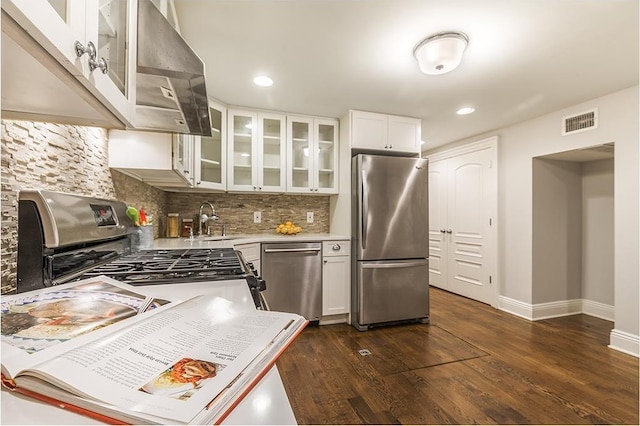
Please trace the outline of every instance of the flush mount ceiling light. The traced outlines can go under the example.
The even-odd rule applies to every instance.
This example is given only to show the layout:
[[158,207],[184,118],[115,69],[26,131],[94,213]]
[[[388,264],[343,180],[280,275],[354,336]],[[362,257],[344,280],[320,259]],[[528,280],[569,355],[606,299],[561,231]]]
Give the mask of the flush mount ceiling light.
[[451,71],[457,67],[461,62],[463,53],[468,45],[468,38],[465,34],[458,32],[441,32],[428,37],[419,43],[414,50],[414,55],[418,62],[420,70],[425,74],[434,75],[443,74]]
[[256,85],[263,87],[269,87],[273,85],[273,81],[270,77],[262,75],[260,76],[256,76],[253,80]]

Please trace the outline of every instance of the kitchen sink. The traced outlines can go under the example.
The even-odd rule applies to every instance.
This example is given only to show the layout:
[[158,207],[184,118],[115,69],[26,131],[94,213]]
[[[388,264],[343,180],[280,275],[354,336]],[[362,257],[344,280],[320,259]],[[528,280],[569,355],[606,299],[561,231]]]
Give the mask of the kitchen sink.
[[[242,237],[236,236],[197,236],[193,238],[193,241],[218,241],[233,240],[241,238]],[[188,237],[186,240],[190,240]]]
[[203,240],[208,241],[213,241],[228,240],[232,240],[240,238],[241,237],[233,236],[205,236],[207,237],[202,237]]

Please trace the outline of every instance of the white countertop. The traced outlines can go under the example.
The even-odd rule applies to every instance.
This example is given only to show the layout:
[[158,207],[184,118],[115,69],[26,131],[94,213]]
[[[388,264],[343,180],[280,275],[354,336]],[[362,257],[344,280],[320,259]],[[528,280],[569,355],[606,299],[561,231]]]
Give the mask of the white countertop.
[[196,248],[214,248],[233,247],[241,244],[260,243],[283,242],[347,241],[351,238],[345,235],[333,234],[310,234],[302,233],[295,235],[281,235],[274,233],[272,234],[232,235],[224,237],[217,236],[207,237],[196,237],[192,240],[187,237],[169,238],[162,238],[154,240],[154,249],[173,249]]
[[[249,393],[223,422],[223,424],[296,424],[296,420],[291,407],[276,366],[274,366]],[[1,402],[1,409],[0,424],[102,424],[96,420],[36,401],[8,391],[3,388],[0,394]],[[179,284],[148,286],[139,287],[143,293],[158,297],[176,300],[176,296],[183,300],[196,295],[211,292],[235,302],[253,306],[253,302],[245,280],[231,280],[188,284]]]

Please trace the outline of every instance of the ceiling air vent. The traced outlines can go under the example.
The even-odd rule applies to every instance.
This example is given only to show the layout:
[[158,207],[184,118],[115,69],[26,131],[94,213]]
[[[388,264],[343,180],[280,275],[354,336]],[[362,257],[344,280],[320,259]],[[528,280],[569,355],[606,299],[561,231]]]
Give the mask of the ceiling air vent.
[[572,116],[564,117],[562,121],[562,135],[566,135],[594,129],[598,128],[598,108]]

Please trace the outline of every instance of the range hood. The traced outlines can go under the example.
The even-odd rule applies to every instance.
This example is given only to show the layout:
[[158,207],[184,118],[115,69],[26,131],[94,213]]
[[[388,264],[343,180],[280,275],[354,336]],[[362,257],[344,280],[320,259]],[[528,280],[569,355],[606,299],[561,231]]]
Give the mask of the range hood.
[[136,105],[135,128],[142,130],[151,130],[211,136],[211,129],[204,73],[204,65],[202,61],[150,0],[138,0],[138,32],[136,90]]

